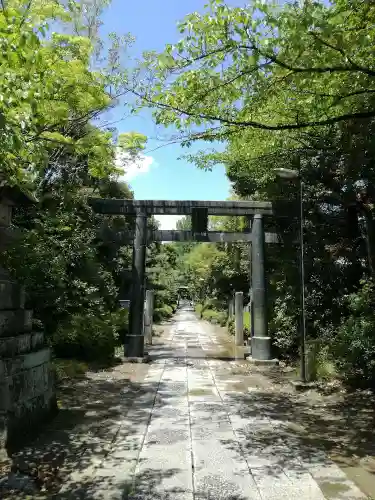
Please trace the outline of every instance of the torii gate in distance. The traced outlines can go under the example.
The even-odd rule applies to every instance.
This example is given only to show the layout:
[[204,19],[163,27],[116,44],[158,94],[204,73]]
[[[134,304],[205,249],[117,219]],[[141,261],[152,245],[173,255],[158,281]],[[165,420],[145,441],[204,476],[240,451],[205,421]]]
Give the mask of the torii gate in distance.
[[[147,244],[153,241],[174,241],[183,242],[190,241],[213,242],[249,242],[251,249],[251,281],[250,286],[252,293],[252,329],[254,333],[251,340],[252,356],[253,360],[271,360],[271,339],[268,333],[268,325],[266,295],[265,256],[265,243],[278,243],[277,234],[264,232],[264,217],[274,215],[271,202],[247,201],[182,201],[148,200],[110,199],[90,198],[89,202],[95,212],[102,214],[132,216],[136,217],[134,233],[128,232],[118,233],[112,236],[125,244],[133,240],[132,285],[132,292],[129,316],[129,332],[125,355],[129,357],[144,357],[143,313],[145,294],[145,269]],[[190,215],[192,219],[192,231],[147,230],[147,218],[153,215]],[[231,216],[245,216],[249,218],[249,228],[247,232],[226,232],[208,231],[208,215]]]

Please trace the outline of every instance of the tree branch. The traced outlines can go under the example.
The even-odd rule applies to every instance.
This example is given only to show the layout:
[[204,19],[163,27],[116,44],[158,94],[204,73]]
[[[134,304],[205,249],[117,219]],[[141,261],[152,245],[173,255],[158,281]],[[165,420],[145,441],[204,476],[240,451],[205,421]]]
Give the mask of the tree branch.
[[[225,87],[233,83],[240,78],[248,75],[255,72],[255,71],[259,69],[259,67],[254,67],[249,70],[245,71],[244,71],[238,74],[232,78],[214,87],[212,87],[208,89],[204,92],[200,94],[197,95],[197,101],[201,101],[205,99],[213,92],[217,90]],[[271,63],[264,63],[261,67],[265,67]],[[190,111],[191,107],[195,105],[194,104],[193,102],[190,107],[189,106],[188,111]]]
[[[179,69],[185,69],[195,63],[214,55],[225,52],[231,53],[236,49],[256,52],[261,56],[269,60],[275,64],[294,73],[315,73],[319,74],[339,72],[360,72],[368,75],[369,76],[375,76],[375,71],[370,68],[362,67],[347,57],[343,51],[340,52],[343,56],[347,58],[351,65],[324,66],[320,67],[303,67],[295,66],[280,59],[274,54],[263,52],[259,47],[254,44],[249,45],[245,44],[238,44],[234,45],[230,45],[226,45],[192,58],[188,59],[186,63],[182,65],[178,65]],[[318,38],[321,43],[334,50],[340,51],[340,49],[319,38],[315,33],[309,32],[314,36]],[[254,66],[255,69],[261,69],[262,66]]]
[[26,20],[27,16],[27,15],[30,10],[33,0],[28,0],[28,2],[25,9],[23,16],[20,23],[20,29],[24,24]]
[[323,45],[335,51],[339,52],[342,56],[343,57],[347,59],[352,66],[354,68],[359,71],[369,75],[369,76],[373,76],[375,75],[375,71],[369,69],[361,66],[354,62],[344,51],[341,47],[338,47],[319,37],[316,33],[312,32],[309,32],[315,39]]
[[375,76],[375,70],[370,69],[352,65],[348,66],[334,66],[312,67],[295,67],[292,65],[281,60],[273,54],[267,53],[263,53],[259,48],[255,46],[251,47],[246,45],[242,47],[248,49],[252,48],[252,50],[256,51],[262,56],[269,59],[277,65],[294,73],[314,73],[321,74],[325,73],[344,72],[361,72],[366,74],[370,76]]
[[142,100],[158,108],[171,110],[182,115],[209,121],[222,123],[226,125],[244,127],[249,127],[253,128],[273,131],[292,130],[296,130],[310,127],[330,125],[351,119],[370,118],[375,116],[375,110],[350,113],[345,114],[325,119],[309,121],[297,123],[282,123],[274,125],[267,125],[267,124],[251,120],[234,120],[219,116],[212,115],[208,113],[204,113],[194,112],[174,106],[155,101],[133,90],[132,93]]

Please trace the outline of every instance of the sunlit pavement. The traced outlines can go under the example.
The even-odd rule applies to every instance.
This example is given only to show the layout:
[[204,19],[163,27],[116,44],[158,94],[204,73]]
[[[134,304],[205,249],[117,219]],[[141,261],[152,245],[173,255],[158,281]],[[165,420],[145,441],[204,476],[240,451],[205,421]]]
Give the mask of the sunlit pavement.
[[282,397],[257,378],[257,374],[244,376],[239,369],[245,362],[231,361],[227,345],[213,327],[197,319],[191,310],[184,308],[179,311],[162,339],[149,349],[152,361],[140,394],[118,423],[118,430],[109,447],[84,469],[74,474],[64,486],[58,498],[98,498],[140,500],[191,500],[195,499],[226,500],[282,500],[363,499],[367,498],[323,452],[313,448],[293,427],[289,409]]

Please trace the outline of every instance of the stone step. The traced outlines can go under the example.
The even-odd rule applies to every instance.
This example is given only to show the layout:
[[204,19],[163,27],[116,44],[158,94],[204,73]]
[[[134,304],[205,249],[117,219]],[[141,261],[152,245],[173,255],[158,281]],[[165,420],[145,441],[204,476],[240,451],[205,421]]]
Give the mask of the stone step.
[[0,278],[0,310],[23,309],[25,304],[25,291],[24,287],[12,281],[6,280]]
[[30,332],[32,333],[27,333],[16,336],[8,337],[0,337],[0,357],[6,358],[34,351],[40,348],[44,345],[44,332]]
[[31,331],[32,327],[32,310],[19,309],[17,310],[0,310],[0,337],[7,337],[15,334],[15,335]]

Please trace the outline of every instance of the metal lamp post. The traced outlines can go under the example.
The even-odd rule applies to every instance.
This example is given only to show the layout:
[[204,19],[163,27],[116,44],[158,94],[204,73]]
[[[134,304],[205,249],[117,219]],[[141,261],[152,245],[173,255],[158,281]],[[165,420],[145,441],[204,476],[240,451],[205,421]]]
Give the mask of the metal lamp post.
[[305,298],[305,283],[304,260],[304,237],[303,230],[304,224],[303,201],[303,182],[299,171],[291,169],[279,168],[274,170],[277,177],[287,180],[299,180],[299,229],[300,251],[300,291],[301,313],[301,330],[300,334],[301,336],[300,340],[301,356],[301,376],[302,382],[306,382],[306,321]]

